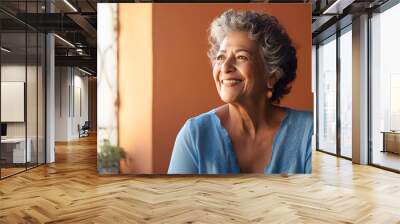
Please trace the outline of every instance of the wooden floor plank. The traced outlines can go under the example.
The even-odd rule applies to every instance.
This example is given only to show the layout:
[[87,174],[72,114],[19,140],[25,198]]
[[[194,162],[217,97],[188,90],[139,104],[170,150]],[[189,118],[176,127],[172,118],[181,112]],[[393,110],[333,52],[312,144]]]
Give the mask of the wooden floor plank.
[[318,152],[313,152],[313,174],[288,176],[282,175],[250,175],[193,177],[159,176],[155,177],[137,176],[98,176],[96,168],[96,138],[92,136],[78,141],[56,145],[56,163],[42,166],[0,181],[0,223],[250,223],[400,223],[400,175],[373,167],[353,164],[349,161]]

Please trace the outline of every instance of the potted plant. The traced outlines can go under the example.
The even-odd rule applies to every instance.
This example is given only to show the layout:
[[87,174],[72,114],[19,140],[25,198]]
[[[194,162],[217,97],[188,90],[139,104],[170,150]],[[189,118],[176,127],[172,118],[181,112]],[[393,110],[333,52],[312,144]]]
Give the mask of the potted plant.
[[110,141],[108,139],[104,139],[100,147],[100,151],[97,156],[98,168],[99,173],[102,174],[118,174],[119,172],[119,163],[121,159],[125,158],[125,154],[124,150],[120,147],[115,145],[111,145]]

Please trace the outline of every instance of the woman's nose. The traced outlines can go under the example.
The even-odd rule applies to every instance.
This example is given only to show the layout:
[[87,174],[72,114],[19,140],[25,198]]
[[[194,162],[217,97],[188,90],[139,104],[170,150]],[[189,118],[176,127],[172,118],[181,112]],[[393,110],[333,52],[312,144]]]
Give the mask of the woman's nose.
[[234,61],[234,57],[230,57],[232,56],[228,57],[227,57],[225,61],[223,63],[221,67],[221,71],[225,73],[229,73],[235,71]]

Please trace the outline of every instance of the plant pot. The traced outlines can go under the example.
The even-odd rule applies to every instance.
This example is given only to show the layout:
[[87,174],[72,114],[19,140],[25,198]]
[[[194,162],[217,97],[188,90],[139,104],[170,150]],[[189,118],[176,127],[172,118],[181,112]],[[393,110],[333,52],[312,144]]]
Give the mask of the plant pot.
[[99,162],[98,161],[97,169],[99,174],[119,174],[119,164],[114,164],[112,165]]
[[104,174],[119,174],[119,167],[99,167],[98,169],[98,173],[103,175]]

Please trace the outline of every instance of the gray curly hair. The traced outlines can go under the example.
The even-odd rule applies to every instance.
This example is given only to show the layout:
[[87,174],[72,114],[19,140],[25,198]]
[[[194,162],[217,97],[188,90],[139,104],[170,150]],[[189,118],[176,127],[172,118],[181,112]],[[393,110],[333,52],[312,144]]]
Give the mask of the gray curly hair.
[[278,80],[274,86],[271,100],[274,101],[279,102],[282,97],[290,92],[290,83],[295,79],[296,75],[297,63],[296,50],[293,46],[290,38],[283,27],[281,26],[276,18],[265,13],[260,13],[253,11],[238,12],[231,9],[227,11],[212,21],[209,31],[209,40],[210,48],[208,54],[212,64],[214,65],[219,48],[221,43],[228,33],[237,31],[242,32],[248,32],[250,40],[256,40],[259,44],[262,57],[265,67],[265,71],[270,74],[275,73]]

